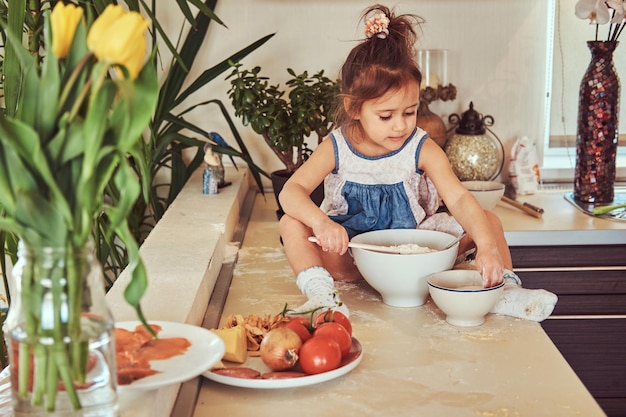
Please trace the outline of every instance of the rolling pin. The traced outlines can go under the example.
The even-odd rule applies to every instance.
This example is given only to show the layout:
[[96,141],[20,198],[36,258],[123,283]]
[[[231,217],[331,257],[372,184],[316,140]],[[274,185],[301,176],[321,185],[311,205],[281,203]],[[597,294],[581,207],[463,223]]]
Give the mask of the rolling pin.
[[542,213],[543,215],[544,210],[529,203],[523,202],[519,202],[504,195],[501,199],[502,201],[515,207],[534,217],[538,218],[542,218]]

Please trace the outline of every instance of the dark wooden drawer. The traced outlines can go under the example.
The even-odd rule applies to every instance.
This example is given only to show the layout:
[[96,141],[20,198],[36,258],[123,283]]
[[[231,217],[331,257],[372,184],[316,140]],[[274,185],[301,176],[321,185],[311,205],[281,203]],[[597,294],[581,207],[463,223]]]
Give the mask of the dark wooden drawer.
[[542,322],[542,326],[573,369],[609,417],[626,417],[626,318],[604,319],[549,319]]
[[626,314],[626,266],[625,269],[595,270],[530,270],[516,269],[525,288],[542,288],[559,295],[559,300],[553,314],[558,315],[587,315]]
[[575,267],[622,266],[626,265],[626,245],[565,245],[561,246],[514,246],[510,247],[514,268],[561,267]]
[[551,318],[541,323],[546,332],[585,385],[609,417],[626,417],[626,245],[560,246],[511,247],[514,268],[522,280],[524,288],[543,288],[558,295],[559,300]]

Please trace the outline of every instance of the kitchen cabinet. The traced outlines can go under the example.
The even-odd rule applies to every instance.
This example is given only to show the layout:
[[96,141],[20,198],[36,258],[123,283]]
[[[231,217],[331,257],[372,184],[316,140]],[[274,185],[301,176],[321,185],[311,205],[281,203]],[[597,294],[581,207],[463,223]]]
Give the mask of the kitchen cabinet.
[[[542,220],[527,220],[520,215],[500,207],[496,210],[503,221],[509,240],[513,242],[510,247],[514,266],[526,288],[543,288],[556,294],[560,297],[552,316],[541,324],[556,346],[609,417],[626,417],[626,241],[626,223],[597,219],[583,213],[556,194],[540,195],[527,198],[529,202],[545,208],[546,212]],[[578,239],[574,236],[582,234],[586,237]],[[533,239],[532,228],[537,232]]]
[[514,262],[526,288],[544,288],[559,295],[559,301],[551,318],[541,325],[609,417],[626,417],[626,245],[565,246],[511,247]]

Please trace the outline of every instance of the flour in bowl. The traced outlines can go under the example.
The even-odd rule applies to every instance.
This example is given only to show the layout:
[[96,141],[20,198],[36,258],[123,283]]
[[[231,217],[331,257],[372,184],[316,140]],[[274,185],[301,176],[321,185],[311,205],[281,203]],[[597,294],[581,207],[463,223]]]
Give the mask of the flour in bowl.
[[412,243],[406,243],[408,244],[403,244],[390,246],[390,249],[396,250],[402,254],[418,254],[435,252],[438,250]]

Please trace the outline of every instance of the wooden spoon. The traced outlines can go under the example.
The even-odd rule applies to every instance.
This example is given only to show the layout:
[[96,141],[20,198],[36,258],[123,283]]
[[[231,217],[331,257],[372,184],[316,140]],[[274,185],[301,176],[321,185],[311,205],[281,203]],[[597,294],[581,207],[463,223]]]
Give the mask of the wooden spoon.
[[[359,248],[378,252],[398,254],[404,253],[398,249],[387,246],[382,246],[370,244],[361,243],[353,242],[348,242],[348,246],[352,248]],[[318,239],[313,236],[309,236],[308,240],[315,243],[320,244]]]
[[[397,247],[369,244],[354,242],[349,242],[348,246],[352,248],[359,248],[379,252],[385,253],[400,254],[416,254],[416,252],[412,252],[409,250],[402,250]],[[465,234],[464,233],[457,237],[456,237],[443,248],[440,251],[448,249],[458,242]],[[319,243],[318,239],[311,235],[308,239],[310,242]]]

